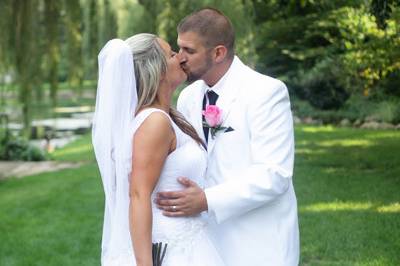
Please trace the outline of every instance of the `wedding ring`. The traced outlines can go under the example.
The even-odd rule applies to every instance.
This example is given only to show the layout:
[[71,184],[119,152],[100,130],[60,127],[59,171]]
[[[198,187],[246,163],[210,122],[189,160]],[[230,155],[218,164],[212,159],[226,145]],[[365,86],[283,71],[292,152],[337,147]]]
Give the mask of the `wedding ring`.
[[175,211],[176,211],[177,207],[178,206],[172,206],[172,210]]

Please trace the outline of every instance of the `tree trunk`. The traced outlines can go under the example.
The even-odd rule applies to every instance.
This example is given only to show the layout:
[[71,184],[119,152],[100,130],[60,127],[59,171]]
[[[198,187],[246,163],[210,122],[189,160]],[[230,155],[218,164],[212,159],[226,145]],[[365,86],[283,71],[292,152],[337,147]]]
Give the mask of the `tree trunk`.
[[33,36],[31,27],[33,18],[32,17],[33,9],[36,1],[15,0],[13,8],[14,15],[15,37],[15,44],[14,42],[15,56],[16,82],[19,88],[19,94],[22,106],[23,123],[24,129],[23,135],[30,137],[31,108],[31,79],[33,78],[31,74],[31,69],[33,69],[31,53],[35,53],[33,46],[32,36]]
[[80,96],[82,94],[83,76],[82,44],[82,11],[79,0],[64,0],[66,15],[65,19],[66,33],[67,44],[68,64],[68,81],[70,86],[77,91]]
[[58,77],[58,69],[60,58],[60,52],[59,29],[60,5],[58,0],[45,0],[45,23],[46,27],[48,59],[47,66],[47,75],[50,86],[50,94],[52,101],[53,108],[57,106]]

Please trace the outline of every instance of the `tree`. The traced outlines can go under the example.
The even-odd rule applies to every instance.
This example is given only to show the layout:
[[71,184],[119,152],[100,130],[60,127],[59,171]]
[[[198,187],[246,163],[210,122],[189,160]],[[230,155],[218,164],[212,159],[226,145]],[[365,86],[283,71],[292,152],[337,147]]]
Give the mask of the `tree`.
[[9,75],[10,69],[11,59],[12,61],[10,50],[12,50],[11,41],[11,24],[12,4],[10,0],[1,0],[0,19],[0,28],[4,30],[2,36],[0,39],[0,99],[0,105],[1,107],[0,112],[5,111],[1,109],[3,109],[5,105],[5,99],[6,75]]
[[149,17],[152,19],[148,21],[150,25],[149,24],[150,27],[149,32],[154,33],[158,32],[157,31],[158,19],[157,21],[158,16],[162,9],[161,8],[161,1],[157,0],[138,0],[138,3],[143,6],[149,15]]
[[0,28],[4,30],[2,36],[0,39],[0,76],[1,76],[8,71],[12,60],[12,53],[10,52],[13,48],[12,44],[12,20],[11,16],[12,12],[12,0],[1,0],[0,19]]
[[101,18],[102,16],[100,27],[100,38],[99,36],[100,43],[100,47],[104,45],[107,41],[111,39],[116,38],[118,29],[118,26],[115,12],[113,8],[110,4],[110,0],[102,0],[102,13]]
[[83,78],[84,73],[83,72],[82,44],[82,11],[79,0],[64,0],[65,18],[66,37],[67,53],[67,63],[68,81],[71,87],[77,89],[79,94],[83,93],[82,92]]
[[152,26],[155,22],[153,32],[157,34],[162,38],[169,42],[173,49],[177,50],[178,48],[176,43],[177,37],[177,33],[176,28],[180,20],[194,11],[204,7],[213,7],[220,10],[229,17],[234,25],[236,34],[236,50],[245,62],[254,65],[257,57],[255,52],[253,26],[251,5],[248,0],[236,0],[228,1],[206,0],[201,1],[195,0],[182,1],[176,0],[139,0],[138,2],[144,7],[152,20]]
[[[383,30],[378,28],[369,12],[370,7],[368,2],[360,0],[347,1],[337,0],[311,1],[280,0],[272,1],[252,0],[257,28],[257,53],[260,59],[258,67],[270,75],[277,76],[285,80],[288,84],[292,94],[318,104],[318,108],[340,108],[348,98],[343,96],[354,94],[372,96],[378,93],[382,81],[390,74],[399,70],[399,36],[396,22],[391,18],[387,20],[387,28]],[[336,101],[332,101],[332,95],[340,96]],[[311,84],[317,84],[318,89],[313,90]],[[391,14],[397,14],[397,10],[393,9]],[[323,79],[320,75],[328,77]]]
[[84,31],[83,42],[83,54],[85,65],[85,78],[94,79],[97,72],[97,55],[99,51],[99,25],[100,15],[98,12],[98,5],[97,0],[89,0],[85,3],[84,10],[85,10],[84,17],[84,26],[83,33]]
[[371,2],[370,9],[371,13],[375,16],[378,27],[382,29],[386,29],[387,25],[387,21],[391,16],[393,9],[395,5],[400,5],[400,0],[372,0]]
[[15,81],[19,89],[19,95],[22,107],[24,131],[24,135],[29,136],[30,123],[31,117],[31,97],[33,88],[36,82],[33,82],[36,80],[34,74],[35,69],[32,66],[36,64],[34,55],[37,53],[37,43],[33,39],[33,31],[30,26],[34,24],[34,18],[37,16],[35,7],[38,4],[36,0],[27,1],[23,0],[14,0],[13,3],[12,15],[13,21],[12,25],[14,26],[12,30],[14,33],[14,37],[11,42],[14,48],[14,63],[16,76]]
[[58,70],[60,59],[60,22],[61,8],[60,1],[56,0],[44,0],[45,6],[45,21],[47,41],[46,43],[47,57],[47,65],[46,63],[47,71],[47,79],[50,85],[50,94],[54,108],[57,104],[58,78],[59,71]]

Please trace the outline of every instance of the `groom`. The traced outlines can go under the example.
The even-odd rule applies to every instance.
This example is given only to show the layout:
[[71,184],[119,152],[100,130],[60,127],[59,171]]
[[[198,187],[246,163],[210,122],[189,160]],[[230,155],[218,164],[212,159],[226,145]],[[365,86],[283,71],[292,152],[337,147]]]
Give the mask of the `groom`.
[[[207,211],[212,220],[211,227],[211,235],[227,266],[259,266],[263,265],[282,266],[299,265],[299,239],[296,198],[292,182],[294,151],[293,124],[288,93],[285,85],[279,80],[257,73],[242,63],[234,53],[235,34],[231,22],[218,10],[207,8],[193,13],[182,20],[178,26],[178,43],[182,60],[181,64],[192,84],[183,90],[178,101],[178,109],[194,127],[207,144],[208,166],[206,177],[208,188],[202,190],[198,185],[186,178],[178,178],[185,187],[183,191],[167,192],[160,192],[156,202],[166,216],[177,217],[195,215],[203,211]],[[203,126],[202,110],[208,105],[216,105],[223,111],[222,126],[228,128],[219,131],[213,136],[208,128]]]

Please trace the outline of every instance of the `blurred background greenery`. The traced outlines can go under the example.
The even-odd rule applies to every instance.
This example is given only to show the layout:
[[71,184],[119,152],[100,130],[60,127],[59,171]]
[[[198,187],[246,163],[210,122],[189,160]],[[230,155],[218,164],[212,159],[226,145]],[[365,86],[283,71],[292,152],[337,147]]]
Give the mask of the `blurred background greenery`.
[[[78,162],[83,164],[79,168],[39,174],[18,179],[10,178],[0,181],[0,265],[99,265],[102,218],[104,206],[104,196],[92,149],[90,133],[48,155],[29,145],[35,138],[55,138],[46,126],[38,127],[34,122],[51,118],[53,123],[63,124],[66,120],[57,119],[78,114],[89,119],[95,102],[97,75],[97,55],[104,44],[111,38],[126,38],[141,31],[155,33],[168,41],[176,50],[176,25],[184,16],[201,7],[209,6],[218,8],[231,18],[237,33],[237,53],[244,62],[263,73],[283,80],[287,84],[295,117],[305,122],[351,126],[347,128],[332,126],[296,125],[296,159],[294,179],[298,200],[301,237],[301,265],[383,265],[400,265],[400,204],[399,200],[400,154],[400,131],[360,129],[354,129],[373,122],[400,127],[400,0],[175,0],[0,0],[0,160],[36,160],[51,159],[55,162]],[[62,138],[68,138],[67,132],[59,132]],[[16,133],[24,138],[9,137]]]
[[263,73],[284,80],[288,86],[295,116],[319,118],[325,123],[337,123],[345,118],[352,123],[356,121],[373,120],[395,124],[400,122],[400,0],[233,0],[227,1],[205,0],[0,0],[0,19],[1,36],[0,41],[0,113],[7,115],[8,119],[23,124],[23,136],[32,136],[31,119],[56,116],[53,108],[63,106],[94,105],[97,71],[97,55],[107,40],[117,37],[126,38],[136,33],[147,32],[155,33],[168,41],[176,50],[176,25],[184,16],[201,7],[209,6],[218,8],[231,18],[237,33],[237,53],[243,61]]

